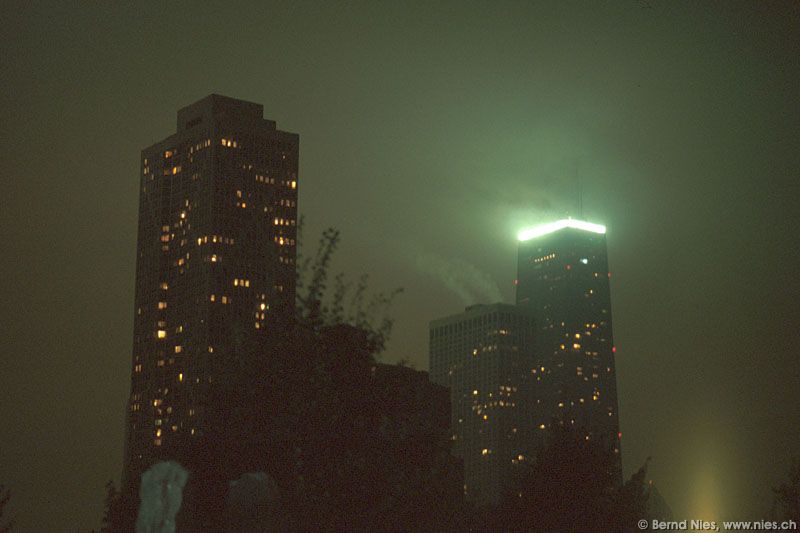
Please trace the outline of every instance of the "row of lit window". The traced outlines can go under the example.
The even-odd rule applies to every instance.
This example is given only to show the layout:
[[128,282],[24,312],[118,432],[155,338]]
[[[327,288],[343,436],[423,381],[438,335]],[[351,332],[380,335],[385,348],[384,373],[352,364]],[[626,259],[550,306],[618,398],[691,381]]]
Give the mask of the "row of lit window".
[[[229,297],[225,295],[221,295],[219,299],[219,301],[223,304],[227,304],[225,305],[232,303],[232,298]],[[215,294],[211,294],[209,298],[210,302],[215,302],[217,301],[217,297]]]
[[291,246],[295,245],[295,239],[292,239],[286,238],[282,236],[276,236],[275,238],[274,236],[274,241],[281,246]]
[[193,146],[190,146],[189,150],[190,154],[200,150],[203,148],[209,147],[211,144],[211,139],[207,139]]
[[202,237],[198,237],[197,242],[198,246],[199,245],[205,244],[209,242],[216,243],[221,243],[233,245],[235,243],[233,238],[224,237],[216,235],[207,236],[207,235]]
[[[574,350],[578,350],[581,349],[581,344],[579,343],[574,343],[573,342],[572,347]],[[559,346],[560,350],[566,350],[566,345],[564,344],[560,344]]]
[[296,224],[296,220],[292,219],[277,218],[276,216],[273,221],[273,225],[288,226],[295,226]]
[[233,286],[236,287],[250,287],[250,280],[246,279],[236,278],[233,281]]
[[[255,179],[257,182],[269,184],[276,184],[275,178],[256,174]],[[297,188],[297,180],[281,180],[279,184],[293,189]],[[296,206],[296,201],[294,205],[290,205],[286,204],[286,206],[292,207]]]
[[[167,338],[167,331],[164,329],[159,329],[156,333],[157,338],[162,339]],[[183,324],[175,328],[175,334],[184,332]],[[159,328],[163,328],[166,327],[166,322],[160,320],[158,323]]]
[[222,138],[221,141],[221,145],[225,147],[230,147],[235,148],[239,147],[237,141],[229,139]]
[[540,257],[532,259],[534,263],[539,263],[550,260],[554,259],[556,256],[555,252],[550,254]]

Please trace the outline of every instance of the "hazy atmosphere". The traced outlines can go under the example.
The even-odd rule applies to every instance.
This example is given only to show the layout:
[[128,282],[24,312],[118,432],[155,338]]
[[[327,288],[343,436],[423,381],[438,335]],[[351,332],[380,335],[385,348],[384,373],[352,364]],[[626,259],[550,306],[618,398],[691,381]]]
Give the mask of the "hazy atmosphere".
[[263,104],[265,117],[300,136],[299,210],[305,221],[301,251],[310,249],[328,225],[343,232],[335,267],[354,279],[366,272],[375,291],[405,288],[392,310],[396,327],[382,360],[408,359],[420,370],[428,367],[428,322],[478,302],[513,301],[518,228],[578,214],[578,178],[582,184],[583,219],[606,224],[625,476],[652,457],[649,473],[677,517],[704,516],[721,520],[766,518],[776,486],[800,452],[800,360],[798,252],[800,143],[800,4],[793,2],[624,2],[344,2],[108,4],[5,3],[2,8],[2,195],[0,202],[4,352],[0,381],[0,482],[12,492],[9,510],[20,531],[72,531],[96,528],[102,514],[104,483],[121,475],[124,416],[130,381],[140,150],[175,132],[177,110],[214,92]]

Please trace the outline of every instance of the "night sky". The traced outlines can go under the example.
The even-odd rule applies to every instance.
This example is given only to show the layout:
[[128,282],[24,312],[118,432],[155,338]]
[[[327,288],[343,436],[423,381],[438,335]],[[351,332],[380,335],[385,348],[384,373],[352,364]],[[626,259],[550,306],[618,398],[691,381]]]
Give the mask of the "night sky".
[[800,282],[798,278],[800,210],[800,2],[669,2],[629,0],[615,2],[452,2],[238,3],[124,5],[3,2],[0,26],[2,43],[0,240],[2,244],[3,352],[0,370],[0,482],[12,490],[12,511],[22,532],[87,530],[100,524],[105,482],[121,473],[125,402],[129,390],[140,149],[175,132],[177,110],[213,92],[260,103],[279,128],[300,134],[300,212],[306,219],[306,250],[328,225],[341,229],[343,241],[336,267],[354,278],[369,272],[373,291],[406,290],[393,309],[397,325],[383,360],[406,359],[427,370],[427,322],[477,302],[513,301],[517,229],[577,213],[576,174],[583,183],[584,218],[607,225],[625,477],[652,455],[650,474],[678,519],[767,519],[772,489],[788,472],[791,457],[800,455]]

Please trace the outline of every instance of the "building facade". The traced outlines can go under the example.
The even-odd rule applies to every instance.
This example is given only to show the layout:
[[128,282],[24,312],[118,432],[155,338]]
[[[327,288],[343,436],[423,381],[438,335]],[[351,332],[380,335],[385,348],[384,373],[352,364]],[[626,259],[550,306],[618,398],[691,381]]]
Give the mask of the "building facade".
[[519,234],[518,265],[516,305],[532,310],[536,324],[536,363],[534,425],[542,431],[554,423],[571,426],[590,439],[598,439],[619,454],[619,426],[616,377],[608,268],[605,227],[571,218],[524,231]]
[[451,398],[451,426],[454,442],[454,454],[464,461],[464,489],[467,499],[481,504],[496,504],[513,475],[515,466],[529,459],[532,452],[529,402],[532,372],[535,368],[533,315],[528,309],[507,304],[473,305],[462,313],[430,322],[430,381],[449,387]]
[[277,130],[275,122],[263,118],[263,106],[214,94],[178,111],[176,133],[142,151],[141,155],[131,390],[127,410],[124,477],[134,479],[153,462],[159,460],[172,442],[188,442],[203,432],[204,399],[209,384],[223,379],[236,360],[247,356],[257,339],[281,317],[294,312],[299,135]]

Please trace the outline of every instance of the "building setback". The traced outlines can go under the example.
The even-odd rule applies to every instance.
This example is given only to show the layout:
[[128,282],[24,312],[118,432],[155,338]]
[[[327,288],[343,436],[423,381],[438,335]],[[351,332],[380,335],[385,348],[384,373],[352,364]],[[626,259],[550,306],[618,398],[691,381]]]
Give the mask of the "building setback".
[[609,282],[605,227],[573,219],[567,219],[520,232],[519,238],[516,304],[531,310],[535,316],[537,365],[534,393],[535,399],[534,424],[543,431],[552,423],[571,426],[589,438],[598,439],[619,454],[619,423]]
[[276,319],[294,312],[299,135],[277,130],[275,122],[263,118],[263,106],[214,94],[178,111],[176,133],[142,151],[135,293],[134,336],[131,373],[131,390],[127,410],[124,470],[125,479],[134,479],[176,442],[189,442],[204,432],[204,400],[209,384],[223,379],[236,360],[247,356],[261,334],[273,326]]
[[532,371],[536,365],[533,348],[534,324],[530,310],[507,304],[473,305],[462,313],[430,322],[430,381],[449,387],[451,397],[451,426],[454,442],[454,454],[464,461],[464,490],[467,498],[480,504],[497,504],[517,464],[530,459],[532,450],[529,402]]

